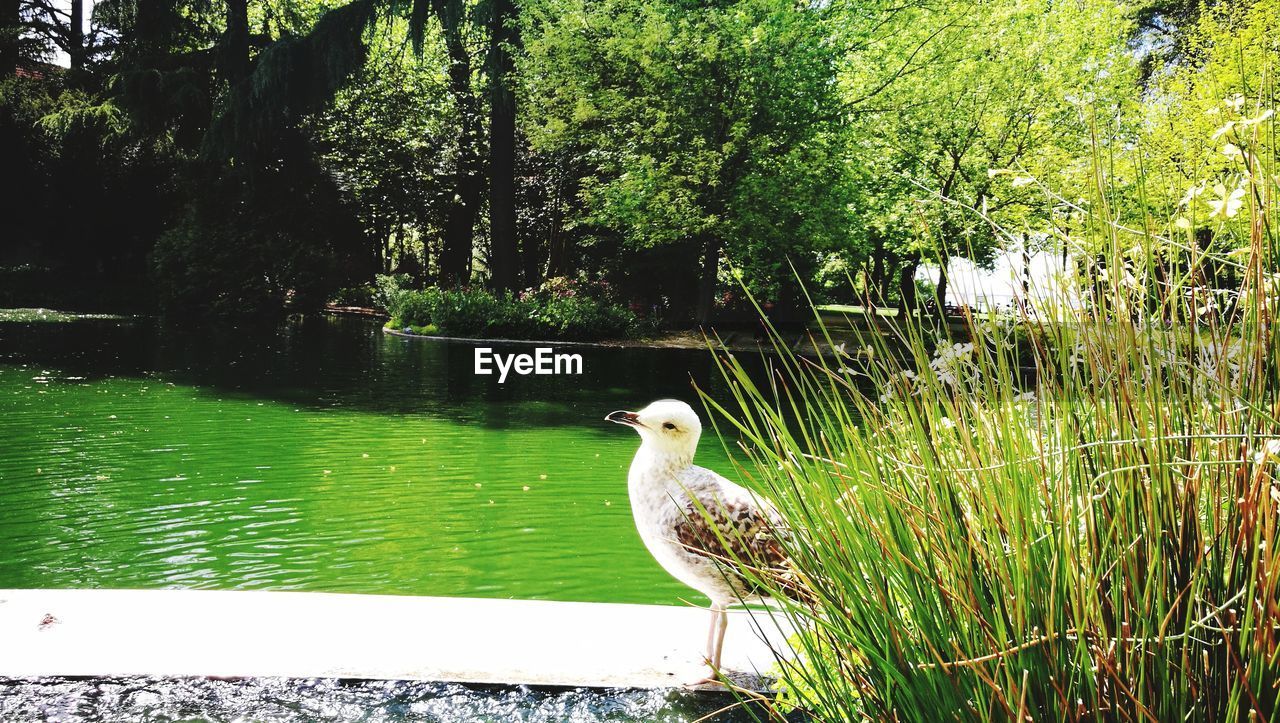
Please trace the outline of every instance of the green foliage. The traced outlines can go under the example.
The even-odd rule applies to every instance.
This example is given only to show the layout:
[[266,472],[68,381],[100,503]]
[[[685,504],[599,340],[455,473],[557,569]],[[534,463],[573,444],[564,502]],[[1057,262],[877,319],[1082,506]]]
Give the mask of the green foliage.
[[417,60],[399,51],[407,40],[402,24],[393,24],[372,41],[371,57],[354,82],[338,94],[328,109],[308,119],[308,130],[318,147],[321,162],[353,200],[361,223],[370,241],[387,247],[383,254],[387,268],[410,268],[422,277],[429,259],[422,240],[438,236],[446,224],[451,194],[446,180],[449,173],[456,171],[460,126],[457,108],[445,92],[441,72],[446,62],[440,38],[430,38]]
[[433,287],[420,291],[408,291],[401,293],[389,310],[392,328],[433,325],[444,335],[474,338],[526,338],[536,327],[525,309],[509,295],[496,295],[481,289],[448,290]]
[[624,308],[581,297],[556,299],[536,306],[531,318],[542,328],[547,329],[552,339],[584,339],[622,338],[629,335],[638,328],[637,318],[631,312]]
[[174,162],[131,135],[121,110],[102,100],[95,90],[76,86],[62,71],[50,70],[44,75],[0,78],[0,157],[4,158],[6,189],[0,196],[0,213],[5,225],[1,263],[23,262],[49,270],[43,285],[9,288],[15,296],[24,287],[29,293],[14,302],[26,304],[56,304],[72,308],[136,310],[148,304],[145,257],[150,245],[174,211],[174,191],[162,180],[172,172]]
[[[1159,93],[1143,109],[1144,129],[1137,139],[1142,153],[1122,156],[1111,174],[1118,191],[1113,203],[1131,225],[1144,225],[1151,216],[1161,220],[1174,219],[1175,227],[1167,230],[1173,237],[1198,236],[1198,243],[1227,254],[1250,246],[1250,218],[1242,191],[1248,188],[1251,178],[1263,172],[1259,165],[1277,154],[1276,138],[1262,116],[1277,106],[1275,75],[1280,66],[1280,43],[1274,31],[1280,21],[1280,1],[1262,0],[1247,4],[1224,4],[1204,14],[1187,35],[1188,63],[1159,79]],[[1178,254],[1172,246],[1164,252]],[[1233,197],[1242,203],[1226,203]]]
[[375,276],[374,289],[372,300],[375,305],[385,310],[390,310],[397,302],[402,293],[411,289],[412,278],[405,274],[394,274],[386,275],[380,274]]
[[[293,128],[307,114],[323,110],[352,75],[364,65],[368,51],[364,36],[378,16],[379,4],[374,0],[355,0],[323,13],[305,35],[284,34],[256,56],[251,77],[233,86],[215,115],[205,142],[206,150],[218,156],[253,156],[271,152],[271,146],[283,131]],[[230,48],[232,52],[249,50]]]
[[[1275,100],[1276,0],[1125,4],[1116,0],[1051,3],[1005,0],[983,3],[857,2],[533,0],[518,4],[519,44],[493,45],[493,4],[476,0],[367,0],[279,5],[252,0],[209,3],[105,1],[95,6],[87,64],[70,72],[31,62],[0,80],[0,139],[12,190],[0,203],[15,250],[0,261],[48,267],[92,302],[110,284],[141,304],[155,294],[192,312],[219,295],[309,307],[339,286],[369,282],[378,271],[408,273],[418,285],[484,283],[494,267],[530,286],[560,276],[609,279],[617,305],[659,309],[666,318],[687,318],[739,283],[781,310],[798,305],[800,283],[827,298],[914,296],[916,267],[964,255],[981,264],[1013,246],[1055,246],[1089,219],[1077,208],[1089,189],[1102,185],[1114,214],[1135,231],[1173,220],[1151,243],[1132,237],[1122,266],[1174,258],[1184,270],[1202,249],[1226,260],[1202,281],[1231,287],[1252,232],[1238,211],[1255,171],[1241,149],[1271,154],[1275,143],[1252,124]],[[507,85],[515,90],[519,135],[501,163],[487,165],[491,94]],[[517,243],[493,244],[484,220],[486,188],[510,193],[514,175]],[[64,21],[34,4],[19,21],[38,46],[68,40]],[[556,313],[584,326],[614,324],[576,301]],[[1102,270],[1097,248],[1079,245],[1068,253]],[[233,253],[198,248],[217,238],[233,244]],[[1111,145],[1104,163],[1087,151],[1094,141]],[[506,51],[516,58],[511,73],[494,70]],[[191,214],[224,229],[192,226]],[[180,260],[212,266],[184,272]],[[296,275],[317,268],[314,283]]]
[[387,309],[391,317],[388,327],[399,329],[431,325],[442,335],[467,338],[517,338],[585,341],[629,336],[641,331],[641,326],[634,314],[624,308],[582,295],[525,295],[520,298],[507,294],[496,294],[480,289],[448,290],[433,287],[420,291],[398,291]]
[[[716,411],[744,441],[752,478],[769,491],[788,523],[789,583],[801,592],[779,600],[795,628],[799,660],[782,663],[783,704],[805,708],[821,720],[934,721],[942,709],[969,720],[1096,720],[1130,716],[1153,720],[1273,720],[1280,709],[1276,569],[1280,562],[1280,359],[1277,210],[1280,187],[1275,149],[1251,143],[1239,148],[1254,159],[1240,213],[1251,235],[1225,309],[1206,304],[1203,280],[1233,260],[1208,248],[1191,258],[1157,256],[1130,267],[1131,247],[1166,243],[1156,232],[1128,227],[1112,202],[1124,190],[1101,184],[1077,203],[1083,218],[1067,243],[1096,252],[1113,273],[1099,274],[1083,263],[1076,272],[1077,297],[1034,305],[1039,315],[972,318],[964,343],[938,339],[910,318],[863,355],[843,352],[814,361],[797,356],[775,332],[778,371],[763,388],[729,355],[719,359],[736,404]],[[1271,116],[1246,126],[1260,138],[1274,138],[1276,123]],[[1111,145],[1099,143],[1095,160],[1111,157]]]
[[[861,176],[862,225],[884,238],[884,252],[911,271],[921,260],[940,264],[957,255],[985,264],[1011,243],[996,230],[1041,238],[1051,225],[1054,200],[1046,198],[1041,187],[1024,183],[1030,175],[1058,189],[1087,181],[1090,126],[1098,114],[1114,114],[1123,100],[1134,93],[1132,62],[1124,44],[1130,30],[1125,6],[1106,0],[1061,4],[1040,4],[1006,0],[976,6],[965,3],[908,7],[846,64],[841,82],[857,114],[858,162]],[[991,173],[1020,168],[1012,185]]]
[[[350,278],[340,262],[349,251],[350,240],[359,236],[358,228],[324,176],[291,176],[259,177],[248,183],[233,175],[208,184],[199,201],[188,208],[182,220],[160,237],[151,255],[152,272],[163,312],[172,317],[240,318],[274,318],[287,311],[311,311],[320,307],[333,289]],[[295,203],[299,196],[308,202]]]
[[[602,244],[619,237],[632,254],[672,245],[692,245],[696,250],[718,241],[728,262],[745,271],[749,286],[774,296],[789,282],[788,260],[807,270],[820,250],[848,244],[847,176],[843,157],[844,127],[834,84],[836,58],[829,48],[832,12],[815,7],[756,0],[693,6],[678,2],[553,0],[526,9],[530,27],[525,32],[524,93],[538,113],[527,116],[525,128],[535,148],[571,152],[584,167],[574,225],[585,230],[584,244]],[[687,289],[695,284],[697,266],[668,268]]]

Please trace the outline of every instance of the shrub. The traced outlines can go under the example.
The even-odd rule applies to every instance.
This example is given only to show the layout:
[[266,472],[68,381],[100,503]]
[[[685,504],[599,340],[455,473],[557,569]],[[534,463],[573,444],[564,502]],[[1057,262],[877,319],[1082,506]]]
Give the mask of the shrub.
[[523,307],[508,294],[497,296],[483,290],[463,290],[444,293],[444,302],[438,310],[436,322],[445,333],[458,336],[472,336],[482,338],[525,338],[535,335],[539,330]]
[[528,294],[518,298],[506,293],[497,295],[483,289],[449,290],[430,288],[420,291],[396,290],[386,295],[391,327],[396,329],[432,325],[442,334],[455,337],[566,340],[594,340],[636,334],[642,328],[634,314],[619,306],[577,295],[546,295]]
[[395,274],[387,275],[379,274],[375,276],[372,304],[390,312],[400,294],[410,288],[413,279],[407,274]]
[[150,254],[150,268],[163,311],[171,317],[265,319],[275,318],[289,312],[305,312],[319,309],[336,288],[347,282],[356,261],[352,240],[361,237],[359,226],[330,178],[312,167],[288,165],[265,173],[250,173],[245,169],[226,172],[206,184],[174,225],[161,235]]
[[[385,301],[385,307],[391,318],[390,325],[397,329],[416,324],[421,325],[430,323],[436,318],[443,291],[433,287],[418,291],[396,288],[387,284],[379,283],[381,296]],[[380,281],[389,277],[379,277]]]
[[599,339],[629,335],[638,331],[638,321],[633,313],[621,307],[581,297],[564,297],[533,306],[533,314],[540,325],[548,331],[550,339]]

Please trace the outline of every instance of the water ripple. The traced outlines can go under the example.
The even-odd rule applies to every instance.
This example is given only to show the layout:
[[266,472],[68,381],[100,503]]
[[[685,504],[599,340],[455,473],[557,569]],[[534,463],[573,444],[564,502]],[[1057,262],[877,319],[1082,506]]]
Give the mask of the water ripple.
[[[600,419],[603,412],[661,396],[687,394],[691,355],[601,350],[586,361],[590,374],[574,379],[530,378],[500,386],[472,375],[469,347],[388,338],[369,325],[301,324],[264,339],[241,334],[216,338],[148,335],[147,329],[40,328],[0,339],[0,587],[213,587],[529,598],[676,604],[690,592],[659,569],[641,545],[628,512],[625,476],[636,439]],[[705,444],[698,460],[723,472],[732,469],[714,444]]]

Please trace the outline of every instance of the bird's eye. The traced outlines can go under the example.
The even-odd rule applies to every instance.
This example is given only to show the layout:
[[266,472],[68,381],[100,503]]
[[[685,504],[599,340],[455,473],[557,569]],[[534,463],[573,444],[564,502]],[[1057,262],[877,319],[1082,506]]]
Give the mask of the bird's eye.
[[663,424],[663,428],[667,430],[675,430],[676,426],[672,423],[668,422]]

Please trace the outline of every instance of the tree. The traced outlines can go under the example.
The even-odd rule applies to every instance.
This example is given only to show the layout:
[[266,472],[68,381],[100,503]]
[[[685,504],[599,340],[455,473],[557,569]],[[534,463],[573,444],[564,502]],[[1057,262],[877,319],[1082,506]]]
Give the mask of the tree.
[[[439,282],[449,287],[464,284],[470,280],[475,226],[480,214],[485,188],[485,176],[481,151],[483,109],[473,87],[473,71],[472,52],[468,47],[464,33],[467,22],[465,0],[431,0],[431,6],[443,32],[448,58],[447,72],[449,93],[456,103],[461,123],[454,177],[453,207],[448,214],[443,236],[439,265]],[[411,27],[417,49],[421,47],[420,30]],[[411,18],[423,14],[425,10],[415,9]]]
[[[19,19],[17,35],[12,42],[18,44],[25,33],[30,33],[49,47],[55,47],[67,54],[71,69],[81,72],[106,49],[103,44],[105,39],[97,23],[92,23],[88,35],[85,31],[86,19],[84,0],[70,0],[65,8],[53,0],[19,0],[16,7]],[[17,50],[10,50],[11,55],[17,54]]]
[[19,40],[23,31],[21,21],[21,14],[22,0],[3,0],[0,10],[0,68],[6,76],[12,75],[18,67],[21,57]]
[[868,221],[887,237],[879,252],[898,261],[898,295],[905,310],[915,306],[915,274],[920,263],[933,260],[941,270],[936,292],[938,308],[945,306],[948,286],[947,268],[950,258],[961,255],[982,264],[990,260],[1002,241],[993,223],[1020,224],[1040,195],[1012,187],[991,172],[1023,167],[1020,176],[1061,177],[1050,162],[1089,147],[1087,104],[1111,102],[1129,87],[1122,50],[1128,27],[1119,8],[1110,2],[1040,6],[1010,0],[1003,2],[915,8],[897,15],[881,41],[850,56],[843,82],[858,117],[857,154],[879,186],[870,196]]
[[438,261],[442,231],[454,206],[452,181],[456,174],[460,120],[440,69],[446,67],[444,41],[437,33],[426,38],[418,56],[403,51],[407,40],[406,22],[390,25],[372,41],[370,60],[351,83],[337,94],[330,108],[310,118],[307,126],[323,165],[354,202],[367,242],[372,267],[383,273],[405,272],[422,281],[432,274],[432,259]]
[[492,286],[502,290],[516,290],[519,283],[519,257],[516,234],[516,188],[515,175],[517,132],[517,115],[513,73],[512,50],[519,42],[516,6],[512,0],[491,0],[491,14],[489,62],[490,104],[490,196],[489,201]]
[[[1149,81],[1153,91],[1147,101],[1131,109],[1133,128],[1127,137],[1129,148],[1107,168],[1113,192],[1106,201],[1131,228],[1153,229],[1150,234],[1135,235],[1128,257],[1119,261],[1132,267],[1139,278],[1146,279],[1145,274],[1192,274],[1196,286],[1208,289],[1236,288],[1246,251],[1264,230],[1253,225],[1254,218],[1275,225],[1274,183],[1277,154],[1275,114],[1279,100],[1273,76],[1280,65],[1280,43],[1274,30],[1280,22],[1280,1],[1260,0],[1247,4],[1223,3],[1206,8],[1180,28],[1178,42],[1180,61],[1164,68]],[[1212,307],[1203,299],[1194,304],[1202,309]]]
[[828,11],[819,6],[798,6],[758,0],[718,3],[552,0],[533,11],[525,32],[526,68],[523,73],[530,104],[543,112],[525,125],[536,150],[573,150],[586,167],[572,224],[589,228],[597,243],[620,237],[624,254],[660,253],[663,249],[684,248],[696,266],[669,265],[670,279],[644,278],[662,287],[676,306],[691,304],[696,320],[705,324],[712,315],[724,261],[739,269],[751,289],[773,300],[795,296],[790,265],[811,270],[821,249],[847,244],[846,174],[841,151],[843,116],[834,88],[834,57],[827,46],[832,30]]

